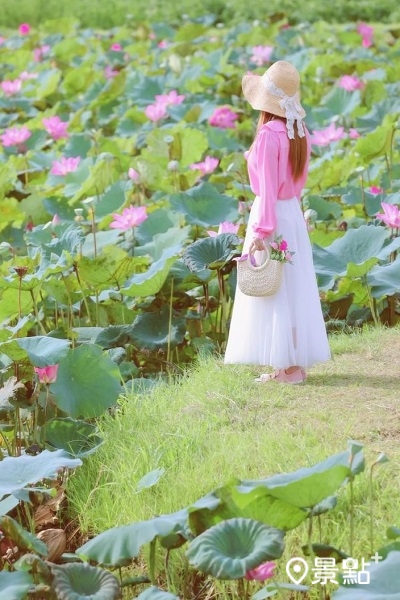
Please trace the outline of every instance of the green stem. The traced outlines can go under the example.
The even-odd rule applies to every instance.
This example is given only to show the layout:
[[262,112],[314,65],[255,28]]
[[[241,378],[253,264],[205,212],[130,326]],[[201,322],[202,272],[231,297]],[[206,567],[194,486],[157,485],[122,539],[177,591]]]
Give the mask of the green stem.
[[33,305],[34,314],[35,314],[36,321],[43,335],[46,335],[46,331],[40,319],[37,305],[36,301],[35,296],[32,289],[31,288],[30,293]]
[[7,438],[4,435],[0,430],[0,435],[3,441],[6,448],[7,448],[7,452],[9,456],[12,456],[12,449],[8,442]]
[[95,293],[96,300],[95,307],[96,326],[97,327],[98,327],[100,322],[99,309],[99,300],[98,295],[99,297],[98,291],[96,288]]
[[151,583],[154,587],[156,584],[155,570],[156,548],[156,541],[154,538],[154,540],[150,542],[149,563],[149,575]]
[[353,478],[351,475],[349,484],[350,488],[350,510],[349,514],[350,526],[349,552],[350,556],[353,556],[353,551],[354,529],[354,495],[353,482]]
[[66,290],[68,301],[69,312],[68,313],[68,329],[72,329],[74,325],[74,318],[73,309],[70,292],[68,288],[67,281],[63,274],[62,279]]
[[22,427],[20,409],[19,407],[16,407],[15,416],[16,414],[15,423],[15,430],[14,439],[15,443],[14,454],[16,456],[20,456],[21,454],[21,447]]
[[92,320],[90,314],[89,308],[85,292],[82,285],[79,275],[79,273],[77,263],[76,264],[75,262],[73,267],[82,296],[83,302],[86,310],[87,316],[90,326],[93,326]]
[[170,300],[169,307],[169,322],[168,333],[167,354],[167,361],[169,364],[170,360],[170,344],[171,340],[172,322],[172,313],[173,297],[173,293],[174,281],[172,277],[171,286]]
[[374,324],[377,325],[379,324],[379,320],[376,311],[374,298],[372,296],[370,288],[368,284],[366,275],[364,275],[364,283],[367,291],[371,313],[374,321]]
[[171,591],[171,581],[169,573],[169,558],[170,552],[169,548],[166,552],[165,556],[164,567],[166,577],[167,589],[169,591]]
[[47,384],[46,387],[46,396],[44,414],[44,422],[47,423],[47,413],[49,401],[50,392],[49,391],[49,384]]
[[22,317],[22,303],[21,299],[22,291],[22,279],[23,278],[19,277],[18,297],[18,315],[20,320]]
[[96,232],[95,213],[93,205],[91,208],[90,206],[91,221],[93,237],[94,249],[94,258],[98,257],[97,256],[97,247]]
[[385,159],[387,170],[388,175],[390,184],[390,188],[392,188],[391,170],[391,166],[389,158],[386,152],[385,154]]
[[374,550],[374,532],[373,509],[373,471],[374,465],[372,465],[370,470],[369,483],[369,495],[370,523],[370,553],[372,557]]
[[312,542],[313,524],[313,513],[312,510],[309,516],[309,519],[307,531],[307,545],[309,550],[310,556],[313,556],[314,554],[312,546]]

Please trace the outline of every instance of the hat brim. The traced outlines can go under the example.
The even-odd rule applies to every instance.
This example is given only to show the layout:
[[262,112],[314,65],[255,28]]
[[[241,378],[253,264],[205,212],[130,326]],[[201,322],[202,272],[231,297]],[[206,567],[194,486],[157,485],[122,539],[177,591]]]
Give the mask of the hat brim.
[[[253,109],[270,113],[282,117],[286,117],[285,111],[281,107],[279,103],[280,98],[277,96],[269,92],[263,84],[261,76],[253,74],[252,75],[246,74],[242,80],[242,87],[243,93],[246,99],[252,107]],[[303,119],[306,115],[305,110],[301,107],[300,115]]]

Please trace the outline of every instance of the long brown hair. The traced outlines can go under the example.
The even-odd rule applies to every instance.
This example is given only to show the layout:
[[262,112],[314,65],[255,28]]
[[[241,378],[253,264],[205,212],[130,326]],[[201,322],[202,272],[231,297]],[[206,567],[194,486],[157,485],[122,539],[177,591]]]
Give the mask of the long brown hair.
[[[300,138],[297,129],[297,123],[294,124],[295,139],[289,139],[289,161],[291,168],[294,181],[297,181],[303,173],[307,159],[307,140],[305,136]],[[281,117],[261,110],[257,127],[257,132],[261,126],[273,119],[279,119],[286,124],[286,118]]]

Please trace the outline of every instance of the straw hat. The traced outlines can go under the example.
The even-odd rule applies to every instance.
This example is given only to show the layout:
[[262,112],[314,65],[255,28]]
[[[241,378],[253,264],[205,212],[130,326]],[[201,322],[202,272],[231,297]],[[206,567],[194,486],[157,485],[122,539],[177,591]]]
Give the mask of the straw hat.
[[306,114],[300,103],[300,77],[296,68],[286,61],[276,61],[262,76],[253,74],[247,74],[243,77],[242,86],[244,96],[255,110],[265,111],[278,116],[285,117],[287,121],[288,137],[294,139],[293,126],[294,121],[297,121],[298,132],[300,137],[304,136],[302,120]]

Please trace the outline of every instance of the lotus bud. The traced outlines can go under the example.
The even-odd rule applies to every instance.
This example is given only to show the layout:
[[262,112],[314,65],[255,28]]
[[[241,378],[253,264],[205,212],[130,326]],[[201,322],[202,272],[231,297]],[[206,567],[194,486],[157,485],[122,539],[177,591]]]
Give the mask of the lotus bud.
[[167,166],[167,170],[173,172],[178,171],[179,167],[179,162],[176,160],[170,160]]
[[83,221],[83,209],[81,208],[76,208],[74,210],[76,217],[75,216],[75,221],[79,223]]
[[311,209],[307,209],[304,213],[304,217],[306,221],[310,222],[314,222],[317,218],[318,217],[318,213],[315,210]]

